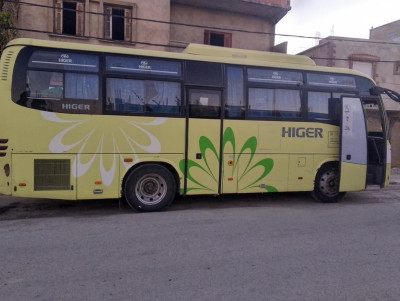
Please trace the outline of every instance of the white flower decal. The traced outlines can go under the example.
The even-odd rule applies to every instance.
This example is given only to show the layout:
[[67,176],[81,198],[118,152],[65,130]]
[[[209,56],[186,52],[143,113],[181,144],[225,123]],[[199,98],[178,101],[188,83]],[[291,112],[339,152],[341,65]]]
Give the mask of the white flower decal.
[[[140,161],[138,154],[143,153],[161,153],[161,143],[147,128],[161,125],[167,122],[168,118],[155,118],[148,122],[138,122],[133,119],[129,119],[126,117],[115,118],[115,117],[109,119],[110,123],[105,122],[106,118],[99,118],[85,117],[85,119],[73,120],[60,118],[56,113],[50,112],[41,112],[44,119],[57,124],[65,125],[64,129],[54,136],[49,144],[49,150],[53,153],[77,153],[72,172],[74,177],[78,178],[89,172],[87,171],[95,166],[98,158],[99,168],[103,183],[106,187],[111,185],[115,177],[117,166],[117,157],[120,156],[126,169],[132,164],[124,162],[122,154],[131,154],[134,158],[134,164]],[[112,162],[108,162],[105,158],[104,154],[111,154]],[[90,157],[89,161],[85,162],[81,159],[84,154]]]

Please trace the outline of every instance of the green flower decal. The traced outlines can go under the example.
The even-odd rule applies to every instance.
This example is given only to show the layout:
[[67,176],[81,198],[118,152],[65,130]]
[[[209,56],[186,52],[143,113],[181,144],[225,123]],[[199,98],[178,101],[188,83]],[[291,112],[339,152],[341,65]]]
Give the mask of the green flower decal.
[[[234,133],[231,127],[227,127],[223,136],[223,154],[230,144],[232,150],[232,154],[230,154],[231,164],[231,178],[238,172],[237,170],[239,161],[241,166],[246,166],[240,172],[238,180],[239,185],[241,192],[251,188],[263,188],[268,192],[278,192],[275,187],[264,184],[260,185],[260,181],[266,178],[273,168],[274,164],[273,160],[270,158],[266,158],[254,163],[253,163],[257,145],[257,138],[254,136],[250,137],[243,145],[237,154],[237,147]],[[199,140],[199,147],[202,158],[201,164],[198,163],[192,160],[187,160],[187,178],[192,185],[188,185],[187,191],[196,190],[200,190],[215,191],[211,187],[218,184],[218,175],[216,173],[219,169],[212,169],[209,162],[215,160],[220,161],[220,157],[217,150],[210,139],[202,135]],[[199,169],[207,176],[209,185],[202,183],[192,175],[192,171],[197,169]],[[263,172],[259,176],[248,184],[246,181],[246,177],[250,177],[255,174],[259,174],[260,167]],[[180,160],[180,169],[182,173],[185,173],[185,160]],[[247,183],[242,188],[240,185],[241,182]],[[206,157],[208,156],[213,156],[214,158]]]

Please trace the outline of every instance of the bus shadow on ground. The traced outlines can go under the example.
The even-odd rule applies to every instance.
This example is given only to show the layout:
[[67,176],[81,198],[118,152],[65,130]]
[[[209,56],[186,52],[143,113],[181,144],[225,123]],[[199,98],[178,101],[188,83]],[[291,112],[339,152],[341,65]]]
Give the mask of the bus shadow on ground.
[[323,203],[318,201],[313,198],[310,192],[287,192],[283,193],[253,194],[208,196],[194,196],[178,197],[168,209],[170,211],[178,210],[205,209],[221,209],[230,208],[253,207],[274,207],[303,208],[321,206],[323,208],[328,207],[330,208],[340,206],[363,204],[380,202],[380,199],[366,192],[356,192],[348,193],[339,203]]
[[[391,202],[400,200],[400,190],[392,190],[383,192],[379,191],[368,191],[348,193],[343,200],[338,203],[328,204],[321,203],[313,199],[310,193],[303,192],[285,193],[254,194],[207,196],[178,196],[166,211],[210,210],[234,208],[257,207],[284,207],[296,209],[320,206],[322,209],[337,208],[337,206],[360,205],[371,203]],[[84,200],[76,201],[45,199],[24,199],[20,198],[10,199],[3,203],[1,199],[6,197],[1,195],[0,200],[0,221],[5,220],[27,219],[32,218],[62,217],[75,216],[101,216],[137,213],[123,200],[116,199],[94,200]]]
[[73,216],[94,216],[111,215],[129,213],[129,207],[124,201],[116,199],[94,200],[71,201],[65,200],[41,199],[36,199],[34,200],[28,199],[26,200],[17,200],[6,205],[2,206],[0,200],[0,220],[11,220],[22,219]]

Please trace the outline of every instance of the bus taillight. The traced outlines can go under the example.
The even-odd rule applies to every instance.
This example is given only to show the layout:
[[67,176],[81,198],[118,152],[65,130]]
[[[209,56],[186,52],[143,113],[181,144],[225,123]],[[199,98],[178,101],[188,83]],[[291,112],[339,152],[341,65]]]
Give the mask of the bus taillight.
[[[3,151],[8,149],[8,146],[6,145],[0,145],[0,150],[4,150]],[[4,144],[8,143],[8,139],[0,139],[0,144]],[[0,157],[5,157],[7,153],[5,152],[0,152]]]

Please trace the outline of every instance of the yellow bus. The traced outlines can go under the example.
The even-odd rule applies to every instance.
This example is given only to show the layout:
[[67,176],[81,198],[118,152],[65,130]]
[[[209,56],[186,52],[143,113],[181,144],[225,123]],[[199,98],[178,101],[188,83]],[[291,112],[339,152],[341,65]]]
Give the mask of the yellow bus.
[[154,51],[29,39],[17,39],[9,43],[2,54],[0,68],[0,193],[11,196],[76,200],[85,199],[125,198],[130,206],[139,211],[157,211],[167,207],[176,195],[254,193],[267,193],[297,191],[310,191],[316,199],[325,202],[335,202],[341,199],[346,191],[360,191],[370,185],[387,186],[389,181],[391,155],[387,121],[381,98],[378,94],[385,91],[375,86],[372,80],[360,73],[350,70],[319,67],[308,57],[191,44],[181,53]]

